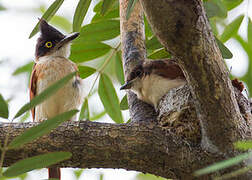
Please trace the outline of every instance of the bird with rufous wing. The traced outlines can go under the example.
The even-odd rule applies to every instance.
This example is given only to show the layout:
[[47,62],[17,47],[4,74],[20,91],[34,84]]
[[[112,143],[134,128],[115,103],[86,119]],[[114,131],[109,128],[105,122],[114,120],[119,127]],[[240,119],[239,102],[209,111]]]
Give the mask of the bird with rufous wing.
[[[57,81],[61,79],[70,73],[78,71],[77,65],[68,59],[70,53],[70,47],[71,41],[78,37],[79,33],[74,33],[67,35],[62,34],[62,33],[50,25],[44,20],[40,18],[40,36],[37,41],[35,55],[35,62],[32,73],[30,81],[30,99],[32,99]],[[34,122],[40,122],[46,120],[55,116],[61,113],[74,109],[78,109],[81,103],[82,95],[81,80],[77,73],[76,76],[55,93],[43,102],[32,109],[32,117]],[[53,178],[60,179],[60,168],[48,168],[49,174],[49,178]],[[71,119],[71,120],[75,120],[76,116]]]

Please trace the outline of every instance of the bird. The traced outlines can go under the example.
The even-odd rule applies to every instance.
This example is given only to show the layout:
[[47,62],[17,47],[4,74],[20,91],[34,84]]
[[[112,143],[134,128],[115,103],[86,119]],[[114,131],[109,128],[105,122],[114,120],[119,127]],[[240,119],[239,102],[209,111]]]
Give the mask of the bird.
[[[69,60],[70,50],[71,41],[75,39],[79,36],[79,32],[75,32],[68,35],[63,34],[55,28],[47,23],[44,19],[40,19],[39,22],[40,35],[37,41],[35,53],[35,61],[31,75],[29,88],[30,94],[30,100],[47,88],[70,73],[78,71],[76,64]],[[31,110],[32,116],[34,122],[41,122],[57,115],[64,112],[75,109],[78,109],[81,103],[82,99],[82,82],[77,72],[76,74],[72,79],[60,89],[50,97],[40,104],[36,106]],[[53,178],[60,179],[60,168],[48,168],[49,178]],[[75,120],[76,116],[71,118],[71,120]]]
[[176,88],[186,84],[185,76],[182,70],[174,59],[170,59],[168,60],[148,60],[144,61],[138,65],[131,71],[127,79],[125,84],[120,87],[120,90],[126,90],[128,89],[134,92],[137,96],[137,98],[153,106],[157,110],[158,103],[163,96],[169,92],[172,88]]

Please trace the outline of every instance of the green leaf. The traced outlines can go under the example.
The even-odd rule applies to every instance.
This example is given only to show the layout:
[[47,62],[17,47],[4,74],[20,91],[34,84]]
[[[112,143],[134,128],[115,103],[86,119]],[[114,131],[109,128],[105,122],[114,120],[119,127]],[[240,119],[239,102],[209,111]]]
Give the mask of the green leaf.
[[88,42],[76,42],[72,44],[71,53],[70,59],[78,63],[95,59],[104,55],[110,51],[111,49],[112,48],[108,45],[103,43],[98,42],[94,43]]
[[72,110],[60,114],[54,117],[47,120],[41,122],[39,125],[32,127],[25,131],[20,135],[13,139],[8,146],[8,148],[17,148],[25,144],[26,143],[30,142],[50,132],[50,131],[58,126],[65,121],[69,120],[72,117],[79,111],[77,110]]
[[225,18],[227,15],[227,11],[225,7],[222,3],[221,1],[217,0],[214,0],[210,1],[204,2],[204,7],[206,11],[208,18],[215,17]]
[[159,49],[158,49],[152,52],[148,57],[148,58],[153,59],[162,59],[171,57],[171,55],[164,49],[166,48],[161,48]]
[[34,62],[30,62],[22,66],[17,68],[13,73],[12,75],[16,76],[17,75],[24,73],[31,73],[33,65],[34,65]]
[[218,45],[221,52],[223,58],[226,59],[231,59],[233,56],[232,52],[216,37],[215,37],[217,44]]
[[59,27],[67,32],[71,32],[72,26],[72,25],[69,21],[69,20],[62,16],[56,15],[54,15],[51,20],[51,22],[50,20],[51,24],[53,24]]
[[102,172],[99,177],[99,180],[103,180],[104,178],[104,174]]
[[244,1],[242,0],[222,0],[223,4],[227,7],[227,10],[230,10],[236,7],[242,3]]
[[99,15],[103,4],[103,1],[100,1],[100,2],[96,4],[93,10],[96,14],[99,13]]
[[57,81],[57,82],[50,86],[38,95],[34,97],[31,101],[23,106],[17,113],[14,118],[14,119],[20,116],[27,111],[31,109],[37,105],[41,103],[52,95],[62,87],[76,75],[76,72],[74,72],[69,74],[63,78]]
[[101,100],[106,111],[111,118],[117,123],[123,123],[123,120],[122,115],[120,110],[119,101],[116,92],[112,83],[108,76],[104,74],[101,74],[99,82],[98,93]]
[[205,1],[207,2],[204,2],[204,7],[208,18],[215,17],[213,16],[218,16],[219,11],[219,7],[213,2],[209,1]]
[[26,121],[30,116],[30,112],[28,111],[20,118],[19,122],[22,123]]
[[84,170],[82,169],[77,169],[79,170],[74,170],[75,177],[78,179],[79,179]]
[[[54,2],[47,10],[43,15],[42,18],[47,21],[49,21],[54,15],[60,7],[64,1],[65,0],[55,0]],[[39,30],[39,23],[41,22],[38,22],[35,27],[32,31],[29,36],[29,39],[35,35]]]
[[[1,175],[0,178],[0,180],[8,180],[6,179],[11,180],[15,179],[16,180],[16,179],[19,180],[27,180],[28,178],[27,179],[28,173],[23,173],[23,174],[16,176],[10,177],[12,178],[8,177],[10,178]],[[2,172],[3,170],[7,170],[7,168],[3,168]]]
[[115,0],[103,0],[103,2],[101,10],[101,15],[103,15],[104,16],[113,5],[115,2]]
[[167,180],[165,178],[159,177],[151,174],[139,173],[136,178],[136,180]]
[[123,110],[127,110],[128,108],[128,104],[127,95],[125,95],[121,101],[120,104],[120,109]]
[[144,20],[145,30],[145,35],[147,39],[148,39],[148,38],[153,36],[152,30],[146,18],[146,16],[144,16]]
[[215,36],[218,36],[219,34],[217,26],[217,22],[216,24],[217,20],[213,18],[212,18],[208,20],[210,21],[209,22],[212,30]]
[[[112,1],[115,1],[111,4],[109,5],[111,5],[106,14],[111,11],[117,9],[119,9],[119,1],[115,0]],[[103,4],[103,1],[99,1],[101,2],[97,3],[93,10],[97,15],[97,13],[100,14]]]
[[8,105],[6,101],[4,99],[0,93],[0,117],[7,119],[8,119],[9,115]]
[[252,149],[252,141],[239,141],[235,143],[234,144],[235,148],[238,149],[243,150],[247,150]]
[[102,8],[103,1],[99,1],[101,2],[97,3],[93,10],[96,13],[94,17],[93,17],[91,22],[93,23],[94,22],[102,21],[108,19],[119,18],[119,1],[115,1],[112,6],[112,7],[109,8],[105,15],[101,15],[100,13]]
[[78,66],[79,72],[78,70],[79,73],[81,78],[84,79],[88,77],[97,71],[96,70],[96,69],[86,66]]
[[252,23],[250,18],[249,17],[247,31],[248,43],[250,46],[251,48],[252,46]]
[[1,3],[0,6],[0,11],[6,10],[6,9]]
[[160,43],[156,37],[157,36],[153,36],[150,40],[147,40],[146,45],[146,46],[148,50],[152,50],[159,49],[163,47]]
[[92,23],[82,27],[80,34],[80,36],[76,42],[85,42],[89,41],[91,42],[98,41],[102,41],[112,39],[120,35],[120,21],[118,20],[103,20],[105,21],[100,21]]
[[126,123],[130,123],[131,122],[131,118],[129,118]]
[[224,31],[221,36],[220,39],[223,43],[224,43],[236,34],[238,31],[244,17],[244,15],[241,15],[238,17],[233,21],[225,27]]
[[124,80],[124,75],[122,61],[121,57],[121,53],[119,52],[117,52],[116,55],[115,62],[116,60],[115,64],[115,68],[116,76],[121,85],[125,83]]
[[232,166],[241,162],[246,159],[250,158],[252,154],[250,153],[246,153],[239,155],[233,158],[228,159],[214,164],[202,169],[195,171],[194,174],[195,176],[199,176],[210,173],[226,168]]
[[106,115],[106,111],[102,111],[102,112],[95,114],[90,118],[90,122],[91,121],[97,120],[101,118],[105,115]]
[[117,8],[108,12],[103,16],[101,14],[97,13],[95,15],[92,19],[91,23],[92,21],[92,23],[100,21],[106,21],[104,20],[119,18],[119,8]]
[[70,158],[73,155],[69,152],[52,152],[54,153],[43,154],[45,155],[40,155],[29,158],[22,160],[19,161],[9,167],[3,174],[3,175],[7,177],[11,177],[19,175],[24,173],[36,169],[44,168]]
[[89,115],[89,111],[88,100],[86,97],[83,104],[82,103],[81,111],[79,117],[79,121],[84,120],[89,120],[90,119]]
[[85,17],[91,2],[91,0],[79,0],[79,2],[76,9],[74,14],[73,25],[73,31],[75,32],[79,32],[81,28],[82,23]]
[[128,6],[126,12],[126,19],[128,20],[131,14],[131,13],[133,10],[137,1],[138,0],[129,0],[128,2]]

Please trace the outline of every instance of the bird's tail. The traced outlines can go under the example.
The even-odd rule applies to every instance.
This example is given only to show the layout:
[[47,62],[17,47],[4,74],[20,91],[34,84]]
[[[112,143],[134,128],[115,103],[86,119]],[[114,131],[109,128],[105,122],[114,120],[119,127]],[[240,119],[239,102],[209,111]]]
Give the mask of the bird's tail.
[[48,168],[49,179],[52,178],[54,178],[60,180],[61,177],[60,168]]

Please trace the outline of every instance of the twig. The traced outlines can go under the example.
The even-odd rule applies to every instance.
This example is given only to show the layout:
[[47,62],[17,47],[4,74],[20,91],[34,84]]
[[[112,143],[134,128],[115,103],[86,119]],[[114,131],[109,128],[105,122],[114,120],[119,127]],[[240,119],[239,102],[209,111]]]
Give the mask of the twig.
[[120,42],[116,47],[117,48],[113,49],[112,53],[109,55],[103,64],[100,69],[97,70],[98,73],[91,87],[87,96],[86,97],[86,98],[89,97],[89,96],[92,91],[97,80],[99,76],[104,70],[107,65],[111,59],[115,54],[118,50],[121,44]]

